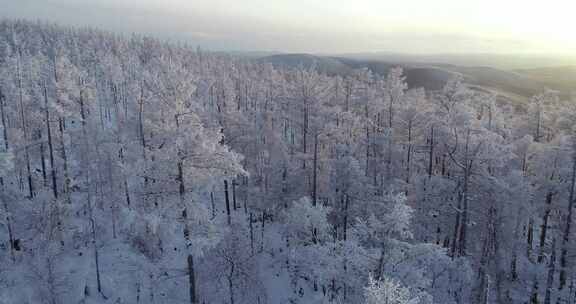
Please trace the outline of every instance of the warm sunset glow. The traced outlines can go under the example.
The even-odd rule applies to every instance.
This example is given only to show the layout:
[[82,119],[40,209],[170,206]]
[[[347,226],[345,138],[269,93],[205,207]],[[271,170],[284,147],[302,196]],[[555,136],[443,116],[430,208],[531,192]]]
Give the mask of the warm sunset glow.
[[[393,1],[371,0],[193,0],[106,0],[96,1],[74,0],[51,0],[47,1],[29,0],[0,0],[3,8],[0,15],[27,17],[42,15],[63,22],[75,24],[105,26],[113,30],[146,32],[167,37],[191,40],[212,49],[273,50],[311,52],[330,52],[387,51],[417,53],[487,52],[492,53],[559,53],[568,54],[576,52],[576,35],[574,19],[576,2],[563,0],[533,1],[511,0],[415,0]],[[78,15],[79,10],[90,13]]]

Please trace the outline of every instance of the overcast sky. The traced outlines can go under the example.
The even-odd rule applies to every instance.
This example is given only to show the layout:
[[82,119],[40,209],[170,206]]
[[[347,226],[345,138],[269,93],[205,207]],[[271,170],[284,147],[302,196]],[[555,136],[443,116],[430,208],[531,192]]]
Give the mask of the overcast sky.
[[500,53],[576,53],[576,1],[570,0],[390,0],[0,0],[0,17],[36,19],[58,22],[62,24],[83,25],[121,32],[135,32],[188,41],[211,50],[235,50],[336,53],[389,51],[411,53],[495,52]]

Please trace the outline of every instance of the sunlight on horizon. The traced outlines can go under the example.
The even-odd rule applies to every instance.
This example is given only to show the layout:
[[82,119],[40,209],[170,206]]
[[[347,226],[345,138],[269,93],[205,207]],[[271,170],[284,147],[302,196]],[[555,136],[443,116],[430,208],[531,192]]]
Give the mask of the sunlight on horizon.
[[[576,2],[561,0],[549,0],[544,2],[513,0],[415,0],[393,1],[371,0],[240,0],[101,0],[96,2],[84,0],[20,0],[16,3],[10,0],[0,0],[0,4],[4,9],[0,16],[40,16],[65,23],[105,26],[113,30],[131,31],[157,34],[161,36],[188,39],[211,48],[226,50],[279,50],[297,52],[366,52],[383,51],[417,53],[506,53],[532,54],[543,53],[571,55],[576,52],[576,33],[572,19],[576,13]],[[79,10],[90,12],[80,17],[76,14]]]
[[[308,31],[326,34],[361,35],[375,41],[387,34],[408,34],[423,33],[447,36],[463,36],[490,41],[495,44],[493,48],[499,52],[514,51],[565,53],[576,51],[576,33],[572,19],[576,13],[576,2],[560,0],[548,0],[545,4],[518,0],[465,0],[441,0],[437,1],[417,0],[395,1],[369,0],[281,0],[274,1],[260,0],[235,1],[225,0],[208,1],[204,0],[187,3],[184,12],[181,0],[169,0],[158,4],[177,14],[186,14],[186,12],[198,12],[215,13],[230,17],[240,17],[293,31]],[[511,49],[507,42],[519,43],[530,50]]]

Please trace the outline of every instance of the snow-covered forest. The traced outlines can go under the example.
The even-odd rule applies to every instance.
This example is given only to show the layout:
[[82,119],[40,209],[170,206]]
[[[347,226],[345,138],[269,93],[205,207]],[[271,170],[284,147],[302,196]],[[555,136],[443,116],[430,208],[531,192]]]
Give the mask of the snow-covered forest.
[[91,29],[76,29],[42,23],[0,20],[0,303],[30,304],[107,303],[275,304],[294,303],[443,304],[532,303],[576,303],[576,248],[573,223],[576,171],[576,100],[566,92],[544,91],[525,104],[514,104],[466,85],[461,76],[449,81],[441,91],[408,88],[401,67],[383,77],[364,69],[347,76],[326,76],[310,68],[278,68],[251,59],[207,52],[187,45],[136,35],[124,36]]

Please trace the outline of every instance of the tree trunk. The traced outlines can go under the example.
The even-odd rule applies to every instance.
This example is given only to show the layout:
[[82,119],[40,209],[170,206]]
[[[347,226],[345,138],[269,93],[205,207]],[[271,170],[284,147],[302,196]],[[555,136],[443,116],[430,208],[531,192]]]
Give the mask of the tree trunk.
[[[308,126],[308,107],[306,97],[304,97],[303,106],[303,138],[302,145],[303,155],[307,155],[307,146]],[[303,163],[303,169],[306,169],[306,161],[304,158]]]
[[20,57],[19,55],[18,62],[17,66],[18,74],[19,105],[20,109],[21,126],[23,131],[23,136],[25,148],[25,157],[27,173],[29,196],[31,200],[34,196],[34,188],[31,170],[30,158],[29,149],[29,144],[28,139],[29,141],[27,123],[25,113],[23,99],[23,90],[22,83],[21,68]]
[[576,151],[574,151],[572,173],[570,186],[570,190],[566,223],[563,236],[561,254],[560,262],[560,266],[559,289],[561,290],[565,287],[567,280],[567,268],[566,270],[567,263],[568,243],[569,245],[572,222],[573,211],[574,205],[574,200],[576,180]]
[[185,205],[185,191],[186,193],[185,185],[183,169],[183,160],[180,159],[177,164],[178,173],[179,191],[179,197],[181,206],[184,207]]
[[394,135],[394,114],[395,116],[394,107],[395,103],[400,101],[390,95],[389,109],[388,110],[389,114],[388,119],[389,137],[387,143],[387,148],[386,171],[386,181],[389,183],[392,177],[392,164],[393,158],[392,151],[393,153]]
[[[144,121],[143,117],[144,111],[144,89],[142,85],[141,84],[141,88],[139,104],[138,118],[139,128],[140,141],[142,149],[142,155],[145,166],[146,164],[147,159],[146,148],[146,141],[144,127]],[[147,171],[145,169],[144,184],[145,189],[148,185],[149,180],[147,175],[148,175]]]
[[1,121],[3,130],[3,134],[4,148],[6,152],[9,148],[8,133],[6,121],[5,104],[5,97],[2,92],[2,90],[0,87],[0,107]]
[[407,151],[406,170],[406,182],[409,186],[410,183],[411,173],[411,164],[412,144],[412,120],[410,120],[408,124],[408,147]]
[[126,206],[130,206],[131,202],[129,185],[128,180],[128,176],[127,178],[124,167],[125,169],[124,145],[121,138],[120,133],[121,135],[122,130],[121,126],[122,122],[119,118],[119,114],[116,114],[117,136],[117,143],[120,147],[119,151],[119,155],[120,161],[122,165],[122,169],[120,171],[122,175],[123,179],[124,196],[126,201]]
[[[459,197],[458,202],[458,209],[456,212],[456,216],[454,228],[453,235],[450,252],[451,252],[451,256],[453,259],[456,258],[459,251],[458,249],[459,243],[458,238],[459,240],[459,234],[461,222],[461,200]],[[461,194],[458,195],[461,196]]]
[[232,195],[233,209],[235,212],[238,207],[237,205],[236,192],[236,188],[237,184],[235,179],[233,179],[232,182]]
[[249,224],[250,240],[251,254],[254,255],[254,239],[253,222],[253,214],[254,213],[250,212],[249,217]]
[[370,158],[370,129],[368,123],[369,116],[368,111],[368,105],[366,105],[365,107],[365,111],[366,131],[366,159],[365,172],[365,176],[367,177],[369,176]]
[[90,219],[92,229],[93,245],[94,253],[94,257],[96,272],[97,289],[100,294],[102,294],[102,288],[100,271],[99,258],[99,253],[96,240],[96,231],[95,222],[93,218]]
[[433,173],[433,166],[434,148],[434,128],[433,126],[431,127],[430,142],[429,158],[428,169],[428,175],[430,179]]
[[70,177],[68,167],[68,162],[66,150],[64,129],[64,123],[65,123],[63,118],[59,118],[59,127],[61,143],[61,156],[63,160],[64,181],[63,186],[63,192],[66,198],[67,203],[71,205],[70,188]]
[[316,132],[314,139],[314,145],[313,166],[313,181],[312,198],[312,202],[313,206],[316,206],[317,202],[317,179],[318,163],[317,158],[318,160],[318,135]]
[[45,115],[47,135],[48,144],[49,152],[49,159],[51,170],[52,191],[54,198],[58,198],[56,168],[54,162],[54,150],[53,146],[51,129],[50,118],[50,114],[47,93],[47,89],[44,83],[44,88],[45,110]]
[[193,258],[192,254],[188,254],[187,261],[188,266],[189,286],[190,304],[197,304],[199,303],[199,299],[197,294],[196,283],[194,264]]
[[[11,258],[13,263],[15,263],[15,239],[13,234],[11,217],[10,214],[11,214],[8,209],[8,206],[5,199],[4,201],[3,199],[4,211],[6,215],[6,224],[8,232],[9,240],[10,252]],[[4,188],[2,184],[2,193],[4,190]]]
[[345,242],[347,239],[347,234],[348,218],[348,214],[350,198],[346,193],[345,197],[346,195],[344,210],[343,232],[343,238]]
[[470,179],[473,161],[470,158],[469,152],[470,138],[470,129],[468,129],[467,134],[465,148],[465,160],[464,181],[462,195],[462,216],[460,225],[459,246],[459,256],[463,256],[466,255],[467,229],[468,227],[468,211],[469,181]]
[[539,290],[538,284],[537,277],[534,277],[534,282],[532,288],[532,290],[530,300],[530,304],[539,304],[539,293],[538,288]]
[[516,216],[516,222],[514,232],[514,238],[513,242],[514,242],[512,250],[512,256],[510,266],[510,277],[512,281],[516,281],[518,278],[518,248],[520,231],[521,221],[521,212],[519,211]]
[[380,257],[379,259],[375,277],[375,279],[379,281],[382,278],[383,274],[384,263],[385,253],[384,246],[382,245]]
[[214,219],[216,216],[215,202],[214,199],[213,191],[210,192],[211,209],[212,216],[211,219]]
[[554,238],[552,246],[552,250],[550,258],[548,272],[546,289],[545,296],[544,304],[550,304],[551,302],[551,297],[552,287],[554,282],[556,255],[556,241]]
[[43,187],[47,187],[48,185],[47,173],[45,157],[45,149],[44,142],[41,142],[40,145],[40,155],[41,167],[42,175]]
[[263,252],[264,248],[264,240],[265,228],[266,212],[264,211],[262,211],[262,215],[261,232],[261,245],[260,252]]
[[230,304],[234,304],[234,294],[233,277],[235,269],[235,266],[232,262],[229,275],[227,277],[228,281],[229,293],[230,300]]
[[534,222],[532,218],[533,217],[530,217],[528,222],[527,235],[527,249],[526,254],[529,260],[531,258],[533,248],[534,234]]
[[231,217],[230,204],[228,186],[228,181],[226,180],[224,180],[224,187],[225,197],[225,201],[227,216],[227,222],[229,226],[231,223]]
[[548,192],[546,196],[546,209],[543,218],[539,242],[539,252],[537,260],[539,264],[543,261],[544,257],[544,252],[545,244],[548,228],[548,223],[551,211],[551,207],[553,195],[555,195],[551,192]]
[[536,125],[535,136],[534,140],[537,142],[540,142],[541,134],[540,135],[541,125],[541,110],[540,106],[538,106],[538,110],[536,114],[536,118],[537,120]]

